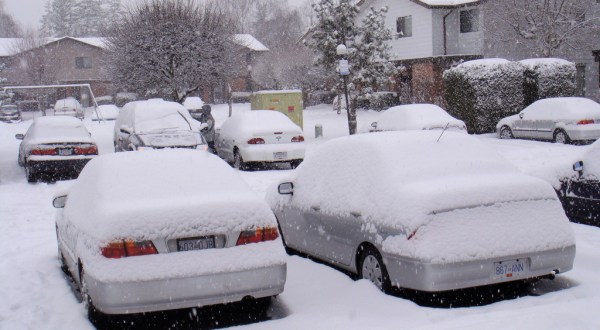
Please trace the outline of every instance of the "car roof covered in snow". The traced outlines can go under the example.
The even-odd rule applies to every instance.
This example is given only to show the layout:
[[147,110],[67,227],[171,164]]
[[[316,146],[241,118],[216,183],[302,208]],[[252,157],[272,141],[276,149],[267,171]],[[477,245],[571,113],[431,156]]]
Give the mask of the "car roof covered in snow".
[[[446,131],[439,141],[440,131],[397,131],[372,134],[362,134],[334,139],[323,144],[306,157],[291,179],[294,183],[294,196],[291,203],[300,209],[308,209],[313,205],[320,205],[321,211],[329,214],[347,216],[352,212],[358,212],[375,223],[385,227],[403,228],[408,231],[416,229],[426,221],[429,214],[443,210],[530,199],[557,199],[556,194],[550,185],[542,180],[523,174],[501,156],[473,136]],[[275,188],[268,191],[268,201],[275,210],[284,203],[286,197],[277,194]]]
[[538,100],[526,108],[528,112],[527,118],[531,119],[535,119],[536,115],[541,115],[540,119],[545,119],[544,114],[548,113],[552,113],[552,118],[558,121],[580,120],[585,119],[600,120],[600,104],[592,100],[581,97],[557,97]]
[[377,119],[377,130],[416,130],[436,128],[444,128],[446,124],[463,127],[465,123],[448,114],[445,110],[436,105],[430,104],[410,104],[392,107],[386,110],[379,115]]
[[200,226],[209,233],[225,233],[235,230],[244,230],[260,225],[274,225],[274,217],[266,203],[256,195],[230,166],[217,157],[204,151],[181,149],[166,149],[152,151],[119,153],[103,155],[94,159],[87,164],[77,180],[69,190],[67,203],[64,212],[80,229],[98,239],[112,239],[121,237],[148,238],[175,236],[185,237],[187,231]]
[[27,138],[29,143],[36,144],[70,142],[79,142],[92,143],[94,142],[82,121],[76,118],[68,116],[45,116],[35,118],[30,129],[27,133]]

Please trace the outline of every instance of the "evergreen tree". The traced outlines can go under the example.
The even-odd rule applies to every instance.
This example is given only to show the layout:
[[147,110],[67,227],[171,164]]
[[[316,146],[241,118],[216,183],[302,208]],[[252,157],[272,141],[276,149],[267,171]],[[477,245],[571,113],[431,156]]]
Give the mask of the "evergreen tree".
[[18,25],[15,21],[13,17],[9,13],[5,12],[3,0],[0,0],[0,38],[5,38],[16,37],[20,35],[20,29]]
[[94,37],[105,36],[109,28],[113,23],[118,21],[122,15],[121,0],[52,0],[46,3],[45,13],[42,19],[42,31],[47,36],[60,37],[64,36],[81,37]]

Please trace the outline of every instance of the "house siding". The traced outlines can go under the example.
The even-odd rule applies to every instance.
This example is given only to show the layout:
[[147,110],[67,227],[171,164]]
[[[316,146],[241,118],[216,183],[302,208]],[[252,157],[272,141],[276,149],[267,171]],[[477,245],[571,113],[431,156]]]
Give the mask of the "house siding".
[[[367,15],[369,7],[380,8],[388,5],[388,11],[385,21],[386,26],[391,30],[395,37],[391,40],[389,44],[391,48],[390,52],[392,60],[397,60],[427,57],[433,56],[433,44],[432,11],[409,0],[400,0],[394,1],[376,0],[367,3],[356,19],[359,22]],[[396,38],[396,25],[397,17],[412,16],[412,37]]]

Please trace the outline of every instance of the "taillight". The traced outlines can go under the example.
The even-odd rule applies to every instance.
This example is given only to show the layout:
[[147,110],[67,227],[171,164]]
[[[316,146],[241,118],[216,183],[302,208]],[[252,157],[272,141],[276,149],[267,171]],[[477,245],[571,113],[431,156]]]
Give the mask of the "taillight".
[[98,153],[98,151],[97,146],[93,145],[86,147],[77,147],[73,150],[75,150],[75,154],[80,155],[97,155]]
[[36,148],[38,149],[34,149],[31,151],[31,155],[56,155],[57,153],[57,152],[56,148]]
[[152,242],[148,240],[143,241],[123,240],[111,242],[101,248],[101,252],[104,257],[109,258],[120,258],[132,256],[138,256],[145,255],[158,254],[156,249]]
[[253,138],[249,140],[246,142],[249,144],[265,144],[265,140],[261,138]]
[[237,241],[235,245],[243,245],[247,244],[260,242],[265,241],[269,241],[277,239],[279,237],[277,228],[271,227],[265,227],[263,228],[259,228],[255,230],[249,230],[241,232]]
[[581,120],[577,122],[577,125],[582,125],[593,124],[596,122],[592,119],[583,119],[585,120]]
[[300,135],[301,136],[294,136],[291,140],[291,142],[304,142],[304,137]]

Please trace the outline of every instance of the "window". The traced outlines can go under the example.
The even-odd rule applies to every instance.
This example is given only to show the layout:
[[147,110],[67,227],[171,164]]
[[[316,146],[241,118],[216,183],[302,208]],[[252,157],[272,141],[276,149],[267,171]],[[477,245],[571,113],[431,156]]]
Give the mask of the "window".
[[412,16],[406,16],[402,17],[398,17],[397,20],[397,36],[398,38],[411,37],[412,35]]
[[463,33],[475,32],[479,31],[479,9],[473,9],[471,10],[460,11],[460,32]]
[[78,69],[88,69],[92,68],[92,63],[91,58],[87,57],[76,57],[75,60],[75,67]]

